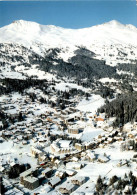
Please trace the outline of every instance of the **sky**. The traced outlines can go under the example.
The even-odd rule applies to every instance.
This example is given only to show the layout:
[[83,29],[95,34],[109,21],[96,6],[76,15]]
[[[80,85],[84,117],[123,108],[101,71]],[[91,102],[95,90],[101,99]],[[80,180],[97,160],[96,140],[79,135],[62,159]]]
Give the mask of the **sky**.
[[117,20],[124,24],[134,24],[137,28],[137,8],[136,1],[132,0],[106,0],[108,1],[100,0],[91,0],[85,1],[79,0],[69,1],[63,0],[65,1],[60,1],[54,0],[56,1],[0,1],[0,28],[11,23],[16,20],[21,20],[19,19],[30,21],[34,21],[41,24],[46,25],[53,25],[60,26],[66,28],[71,28],[75,29],[89,27],[106,22],[113,20]]

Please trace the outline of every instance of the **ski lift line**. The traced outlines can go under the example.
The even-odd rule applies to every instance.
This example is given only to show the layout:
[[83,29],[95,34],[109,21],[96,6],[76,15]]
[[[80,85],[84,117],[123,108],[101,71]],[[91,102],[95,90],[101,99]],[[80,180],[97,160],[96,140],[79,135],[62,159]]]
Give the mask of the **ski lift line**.
[[91,102],[87,103],[84,104],[79,107],[83,106],[93,103],[99,100],[101,100],[101,98],[99,98]]

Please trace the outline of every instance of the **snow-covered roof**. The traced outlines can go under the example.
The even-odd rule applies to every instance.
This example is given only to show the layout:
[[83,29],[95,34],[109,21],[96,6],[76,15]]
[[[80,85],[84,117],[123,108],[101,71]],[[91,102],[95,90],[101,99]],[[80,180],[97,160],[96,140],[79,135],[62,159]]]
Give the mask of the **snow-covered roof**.
[[99,155],[98,159],[102,161],[107,162],[108,160],[108,158],[102,155]]
[[52,170],[52,168],[51,170],[48,166],[46,169],[42,171],[42,174],[45,174]]
[[65,148],[69,148],[70,146],[71,140],[61,140],[59,141],[60,147]]
[[66,173],[69,175],[73,175],[77,172],[75,170],[71,169],[66,169]]
[[39,178],[28,176],[24,178],[24,180],[30,182],[28,183],[33,183],[39,180],[37,179]]
[[25,171],[20,174],[20,177],[25,177],[33,172],[34,170],[35,169],[31,168]]
[[86,178],[83,176],[74,176],[71,181],[75,181],[74,180],[81,182],[85,180]]
[[66,165],[67,168],[73,169],[73,168],[77,169],[81,168],[82,164],[77,162],[68,162]]
[[64,182],[60,188],[61,189],[65,189],[69,191],[75,187],[75,185],[67,181],[68,182]]
[[53,186],[59,183],[61,180],[59,177],[55,176],[50,179],[50,184]]

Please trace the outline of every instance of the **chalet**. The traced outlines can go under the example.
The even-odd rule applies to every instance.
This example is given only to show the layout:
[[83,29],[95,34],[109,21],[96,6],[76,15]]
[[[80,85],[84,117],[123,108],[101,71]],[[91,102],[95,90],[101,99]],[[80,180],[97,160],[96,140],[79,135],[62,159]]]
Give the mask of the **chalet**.
[[109,160],[106,156],[102,155],[99,155],[98,160],[98,162],[105,163],[109,161]]
[[69,124],[70,122],[74,122],[75,120],[75,116],[73,116],[65,118],[64,122],[66,123],[64,124]]
[[80,176],[76,176],[72,178],[71,181],[73,184],[78,185],[80,186],[86,182],[86,177]]
[[[52,189],[49,185],[44,185],[40,191],[40,195],[41,194],[45,195],[49,193]],[[34,193],[34,195],[35,195],[35,194]]]
[[78,162],[79,159],[78,158],[74,156],[72,159],[72,161],[77,162]]
[[95,155],[91,150],[87,150],[87,153],[86,158],[91,162],[92,162],[96,159]]
[[80,151],[85,149],[85,146],[81,144],[77,143],[75,145],[76,150],[80,150]]
[[54,162],[54,164],[58,169],[63,163],[63,161],[61,160],[56,159]]
[[66,164],[66,168],[69,169],[81,169],[83,166],[83,164],[76,162],[69,162]]
[[73,112],[73,113],[79,111],[79,110],[73,107],[69,107],[69,110]]
[[39,148],[35,148],[33,145],[31,148],[31,153],[34,157],[38,157],[42,152]]
[[42,153],[41,152],[38,156],[38,160],[41,161],[46,161],[47,157],[46,154]]
[[14,195],[12,194],[20,195],[24,195],[24,193],[15,187],[11,189],[10,187],[8,190],[8,192],[7,190],[5,194],[10,194]]
[[37,139],[39,138],[35,137],[31,140],[35,143],[39,140]]
[[107,138],[109,144],[112,143],[113,143],[113,138],[109,137],[108,136],[108,140]]
[[106,145],[101,143],[97,146],[100,148],[104,148],[105,146]]
[[120,149],[121,151],[130,150],[136,149],[136,145],[134,139],[130,139],[130,140],[123,141],[121,144]]
[[46,169],[42,171],[42,175],[43,175],[47,178],[51,177],[51,176],[53,172],[53,170],[48,167]]
[[33,190],[38,187],[39,187],[39,179],[35,177],[29,176],[27,177],[25,177],[24,180],[24,187],[28,189]]
[[75,175],[77,172],[75,170],[71,169],[67,169],[65,170],[67,174],[67,175],[71,177]]
[[3,133],[2,131],[2,138],[6,139],[7,138],[8,139],[12,137],[12,134],[9,132],[4,131]]
[[129,192],[132,192],[132,186],[128,184],[129,185],[126,185],[124,190],[123,191],[124,194],[129,194]]
[[95,142],[86,142],[85,145],[85,149],[93,149],[95,146],[96,145]]
[[70,194],[76,190],[77,188],[77,186],[67,181],[68,182],[64,182],[63,185],[59,188],[59,192],[62,194]]
[[55,174],[55,176],[59,177],[60,179],[64,179],[66,176],[66,172],[64,171],[57,171]]
[[28,141],[24,140],[22,142],[23,145],[27,145],[28,143]]
[[55,176],[53,177],[52,177],[48,183],[52,188],[55,188],[61,181],[61,179],[59,177]]
[[135,138],[136,134],[136,133],[137,132],[133,131],[127,134],[129,139],[130,137],[131,139]]

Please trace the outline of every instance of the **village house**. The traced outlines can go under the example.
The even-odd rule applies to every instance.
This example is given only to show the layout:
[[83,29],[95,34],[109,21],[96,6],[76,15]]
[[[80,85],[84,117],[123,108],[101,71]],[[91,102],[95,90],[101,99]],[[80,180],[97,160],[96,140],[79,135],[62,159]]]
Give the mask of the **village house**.
[[97,146],[100,148],[104,148],[105,146],[104,142],[103,144],[101,143]]
[[59,192],[63,194],[70,194],[76,190],[77,188],[77,186],[68,181],[67,181],[65,182],[64,182],[62,186],[59,188]]
[[135,137],[137,134],[136,130],[132,131],[131,132],[127,134],[128,138],[132,139],[135,138]]
[[56,171],[55,176],[59,177],[60,179],[64,179],[66,176],[66,172],[64,171]]
[[98,121],[96,122],[100,121],[104,122],[104,119],[100,117],[98,117],[94,119],[96,120],[94,121]]
[[109,161],[109,160],[106,156],[102,155],[99,155],[98,160],[98,162],[105,163]]
[[47,155],[43,152],[39,154],[38,157],[39,162],[43,162],[46,161],[47,157]]
[[130,140],[123,141],[121,144],[120,149],[121,151],[130,150],[136,150],[137,149],[137,145],[134,140],[135,139],[128,139]]
[[71,160],[74,162],[78,162],[79,159],[77,157],[73,156],[73,158]]
[[90,150],[87,150],[86,153],[87,153],[86,158],[87,159],[91,162],[94,162],[96,158],[94,153]]
[[75,174],[76,176],[77,171],[72,169],[67,169],[65,170],[67,175],[70,177],[74,176]]
[[71,181],[73,184],[78,185],[80,186],[86,182],[86,177],[80,176],[76,176],[72,178]]
[[31,176],[27,176],[29,177],[25,177],[24,180],[24,187],[28,189],[33,190],[38,187],[39,187],[39,179]]
[[67,126],[69,123],[70,122],[74,122],[75,121],[75,117],[73,116],[71,117],[67,117],[64,121]]
[[83,168],[84,165],[82,163],[76,162],[69,162],[66,164],[66,168],[69,169],[78,169],[76,170]]
[[63,161],[58,159],[57,158],[54,162],[55,167],[58,168],[63,164]]
[[28,143],[28,141],[24,140],[22,142],[23,145],[27,145]]
[[91,149],[93,149],[95,146],[96,145],[95,142],[91,141],[93,142],[86,142],[84,145],[86,150]]
[[55,188],[61,181],[61,179],[59,177],[55,176],[53,177],[52,177],[48,183],[52,188]]
[[37,172],[36,168],[35,170],[32,168],[29,169],[20,174],[20,182],[23,186],[24,184],[24,187],[29,189],[32,190],[38,187],[39,185],[39,179],[33,176],[33,174],[36,174]]
[[51,176],[53,172],[53,170],[48,167],[46,169],[42,171],[42,175],[47,178],[51,177]]
[[36,158],[40,157],[39,156],[42,152],[39,148],[35,148],[33,145],[31,148],[31,154]]
[[80,151],[85,149],[85,146],[81,144],[77,143],[75,144],[75,148],[76,150],[80,150]]

